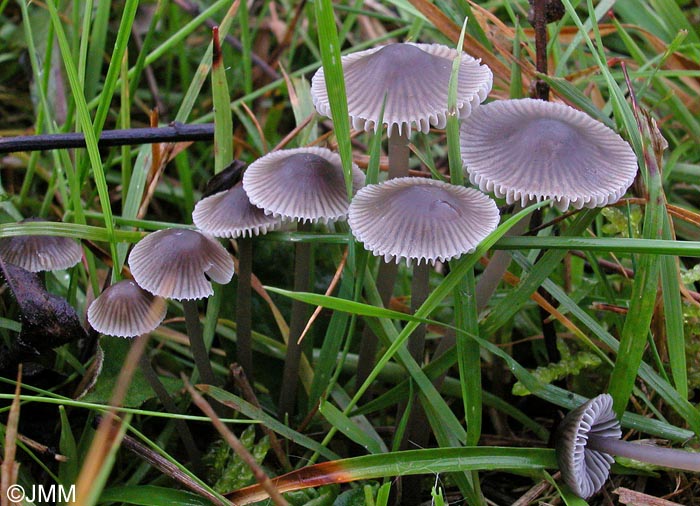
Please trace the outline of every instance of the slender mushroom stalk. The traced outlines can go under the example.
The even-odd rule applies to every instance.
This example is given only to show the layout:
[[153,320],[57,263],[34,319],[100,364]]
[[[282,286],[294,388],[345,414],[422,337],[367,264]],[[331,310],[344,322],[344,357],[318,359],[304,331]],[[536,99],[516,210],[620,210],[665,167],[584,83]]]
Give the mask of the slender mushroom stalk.
[[[243,175],[243,185],[251,203],[263,209],[265,213],[281,219],[297,220],[300,231],[309,231],[311,223],[344,220],[347,215],[348,205],[342,165],[339,155],[324,148],[310,147],[275,151],[255,161]],[[280,417],[293,413],[296,397],[301,349],[297,342],[306,324],[306,307],[302,304],[293,302],[280,399],[278,404]],[[310,285],[310,270],[311,244],[301,242],[296,245],[295,260],[295,290],[308,292]],[[364,173],[353,165],[353,192],[364,185]]]
[[[122,280],[104,290],[89,306],[87,314],[88,321],[93,328],[102,334],[120,337],[132,338],[147,334],[156,329],[165,317],[167,310],[166,299],[151,294],[140,287],[133,280]],[[140,355],[139,364],[146,379],[165,409],[172,413],[180,413],[179,409],[156,374],[147,355],[144,353]],[[204,471],[199,451],[189,428],[183,420],[176,418],[175,423],[188,455],[198,475]]]
[[556,454],[562,477],[575,493],[585,499],[596,493],[603,485],[608,477],[614,454],[654,465],[696,472],[700,472],[700,454],[681,450],[634,443],[621,440],[621,432],[620,425],[612,408],[613,402],[610,394],[601,394],[571,411],[560,424],[555,437]]
[[[217,187],[215,193],[210,193],[196,204],[192,215],[193,221],[198,228],[216,237],[237,238],[238,250],[238,276],[236,314],[237,360],[252,383],[254,376],[252,346],[252,329],[251,290],[253,247],[253,236],[262,235],[281,226],[282,220],[265,214],[261,209],[251,204],[239,180],[234,179],[230,187],[228,181]],[[210,184],[228,175],[225,171],[211,179]]]
[[203,339],[196,300],[208,297],[214,293],[211,283],[207,277],[218,283],[227,283],[232,279],[234,268],[233,260],[223,247],[214,239],[202,233],[185,229],[168,229],[151,233],[139,242],[129,254],[129,266],[136,282],[144,289],[155,295],[182,301],[191,350],[196,367],[204,381],[210,384],[217,384]]
[[[428,133],[431,125],[443,129],[446,125],[449,84],[453,61],[461,52],[440,44],[397,43],[350,54],[342,58],[349,114],[354,128],[372,132],[376,131],[383,110],[382,120],[388,131],[389,179],[408,176],[409,144],[410,131],[414,126],[423,133]],[[462,118],[468,116],[472,109],[484,100],[490,91],[493,78],[490,69],[469,55],[461,53],[456,106]],[[357,385],[362,384],[374,366],[378,338],[366,328],[362,337],[357,374]],[[377,286],[381,299],[386,307],[391,297],[397,272],[396,266],[389,263],[380,263]],[[319,114],[331,116],[323,68],[312,78],[312,99]],[[420,338],[412,336],[411,341],[419,339],[410,346],[418,348]]]

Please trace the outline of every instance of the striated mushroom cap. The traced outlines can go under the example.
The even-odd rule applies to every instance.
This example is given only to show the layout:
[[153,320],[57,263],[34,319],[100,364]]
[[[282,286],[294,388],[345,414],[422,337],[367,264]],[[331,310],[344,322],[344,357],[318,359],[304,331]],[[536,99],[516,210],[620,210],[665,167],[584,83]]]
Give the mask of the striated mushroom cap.
[[612,409],[613,401],[609,394],[602,394],[583,404],[569,413],[559,425],[555,438],[555,444],[557,459],[562,477],[567,484],[577,495],[585,499],[596,493],[603,485],[608,478],[610,467],[614,460],[610,455],[586,447],[588,436],[594,434],[598,436],[619,439],[622,435],[619,422]]
[[[82,249],[79,243],[72,239],[67,237],[40,235],[27,235],[23,236],[8,237],[0,239],[0,255],[6,261],[31,272],[50,271],[67,269],[77,264],[82,259]],[[21,222],[34,221],[45,221],[38,219],[28,219]]]
[[[394,125],[398,128],[398,132],[409,131],[414,124],[418,130],[427,133],[431,125],[437,128],[446,127],[449,82],[453,61],[458,54],[457,50],[438,44],[395,43],[342,56],[342,62],[349,113],[353,128],[372,132],[376,129],[385,95],[386,99],[383,122],[387,127],[387,134],[391,135]],[[490,69],[466,53],[462,53],[458,78],[457,107],[461,118],[467,117],[473,108],[485,100],[492,87],[493,76]],[[323,67],[312,78],[311,90],[313,103],[320,114],[331,117]]]
[[187,300],[205,298],[213,294],[213,289],[207,277],[218,283],[224,284],[230,281],[234,272],[233,260],[223,247],[212,237],[196,231],[185,229],[167,229],[151,233],[139,242],[130,253],[128,261],[134,279],[140,286],[154,295],[179,300]]
[[150,332],[159,326],[165,317],[167,310],[167,305],[165,299],[151,294],[140,287],[132,280],[123,280],[105,289],[102,294],[94,300],[88,309],[87,317],[90,324],[93,328],[102,334],[120,337],[135,337]]
[[[344,220],[347,214],[348,201],[340,155],[327,149],[318,147],[310,147],[275,151],[264,156],[250,165],[243,177],[243,186],[252,204],[263,209],[265,213],[278,218],[296,219],[302,222],[324,222]],[[364,186],[365,174],[353,163],[353,192]]]
[[260,208],[252,205],[240,182],[229,189],[216,193],[201,200],[196,204],[192,215],[194,224],[201,230],[214,236],[236,238],[264,234],[279,227],[283,223],[281,219],[267,214]]
[[525,205],[530,200],[552,199],[555,206],[563,211],[571,205],[575,208],[603,206],[617,201],[632,183],[638,169],[636,156],[628,144],[611,129],[582,112],[566,105],[533,99],[497,101],[481,106],[462,123],[460,144],[463,163],[472,182],[485,192],[492,192],[498,197],[505,197],[509,204],[518,201]]
[[348,220],[353,235],[376,256],[383,256],[387,262],[395,259],[397,263],[401,260],[433,263],[437,260],[446,261],[472,251],[499,224],[499,213],[495,202],[477,190],[449,184],[436,180],[405,177],[393,179],[379,185],[369,185],[359,191],[350,205]]

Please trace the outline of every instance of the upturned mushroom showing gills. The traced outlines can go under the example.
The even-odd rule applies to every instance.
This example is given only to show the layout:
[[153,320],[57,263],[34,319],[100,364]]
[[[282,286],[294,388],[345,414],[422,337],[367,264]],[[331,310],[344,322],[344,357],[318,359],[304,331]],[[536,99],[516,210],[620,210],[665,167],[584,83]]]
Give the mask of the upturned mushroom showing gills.
[[369,185],[359,191],[351,203],[348,220],[353,234],[369,250],[376,256],[383,256],[386,261],[405,259],[409,263],[431,263],[450,260],[472,251],[491,232],[497,227],[499,220],[498,208],[493,200],[479,191],[430,179],[408,177],[393,179],[379,185]]
[[90,305],[87,314],[88,321],[93,328],[102,334],[120,337],[135,337],[150,332],[159,326],[166,314],[167,310],[166,300],[161,297],[153,295],[140,287],[132,280],[123,280],[105,289]]
[[608,394],[601,394],[571,411],[560,424],[555,437],[556,453],[562,478],[577,495],[585,499],[598,492],[607,479],[614,455],[621,456],[659,466],[696,472],[700,472],[700,454],[687,451],[634,443],[621,440],[621,432],[620,425],[612,409],[612,397]]
[[230,281],[234,272],[233,260],[223,247],[214,239],[202,233],[186,229],[167,229],[151,233],[139,242],[130,253],[128,261],[134,280],[143,288],[155,295],[182,301],[192,354],[203,381],[212,384],[216,383],[202,335],[196,299],[206,298],[213,294],[213,288],[207,277],[218,283],[224,284]]
[[[82,247],[74,240],[67,237],[39,235],[25,235],[21,236],[7,237],[0,239],[0,256],[6,261],[31,272],[51,271],[67,269],[77,264],[82,259]],[[28,219],[22,222],[44,221],[36,219]]]
[[562,210],[570,206],[575,208],[604,206],[616,202],[633,182],[638,169],[637,158],[627,142],[609,128],[586,114],[566,105],[533,99],[496,101],[480,107],[460,125],[460,140],[462,159],[471,181],[485,192],[492,192],[498,197],[505,197],[508,204],[520,201],[523,206],[533,200],[552,199],[553,205]]

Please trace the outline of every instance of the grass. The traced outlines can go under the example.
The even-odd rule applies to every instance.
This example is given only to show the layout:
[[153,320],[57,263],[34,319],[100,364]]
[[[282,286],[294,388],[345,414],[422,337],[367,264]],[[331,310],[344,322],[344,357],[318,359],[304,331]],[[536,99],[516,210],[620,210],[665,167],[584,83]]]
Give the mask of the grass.
[[[77,266],[41,277],[49,293],[70,303],[81,322],[90,302],[106,283],[130,276],[125,263],[130,246],[155,229],[192,226],[191,213],[209,178],[237,159],[249,164],[276,146],[325,145],[340,153],[350,193],[350,163],[360,163],[372,181],[386,177],[386,136],[350,130],[340,56],[398,39],[459,45],[493,69],[494,85],[489,101],[528,96],[537,77],[550,84],[553,99],[570,104],[620,132],[640,160],[640,178],[622,201],[607,208],[562,214],[545,204],[530,207],[504,222],[474,252],[431,271],[429,297],[410,314],[412,269],[400,266],[392,300],[384,309],[377,286],[378,261],[357,244],[344,223],[313,227],[312,231],[279,231],[254,239],[250,305],[254,383],[230,371],[238,356],[236,279],[197,305],[217,384],[196,386],[260,464],[252,469],[223,443],[212,422],[194,403],[183,382],[195,372],[180,303],[170,302],[167,320],[153,332],[145,352],[180,411],[168,414],[139,370],[130,381],[113,427],[94,429],[110,409],[112,392],[131,342],[96,335],[55,348],[45,344],[32,359],[14,353],[24,321],[19,295],[0,288],[2,481],[26,487],[80,484],[79,504],[201,504],[260,499],[255,473],[276,477],[289,504],[389,504],[399,493],[396,477],[412,475],[419,495],[403,502],[429,501],[476,504],[514,504],[530,490],[532,503],[609,504],[617,486],[688,505],[700,494],[700,481],[691,473],[670,474],[620,461],[603,491],[586,502],[576,497],[559,481],[549,439],[563,413],[600,392],[610,392],[626,434],[633,439],[653,437],[697,449],[700,332],[697,259],[700,255],[700,132],[697,97],[700,91],[699,8],[689,1],[643,0],[633,9],[626,2],[563,0],[564,18],[548,25],[549,76],[536,73],[534,31],[526,21],[528,2],[495,0],[478,3],[417,0],[384,2],[256,2],[202,1],[196,14],[186,0],[0,2],[0,112],[0,134],[83,132],[87,149],[5,153],[0,164],[0,238],[31,234],[67,236],[82,241],[85,259]],[[101,149],[97,141],[103,129],[140,127],[171,122],[216,124],[216,141]],[[456,118],[451,116],[446,130],[411,136],[411,169],[463,185]],[[299,302],[322,308],[304,340],[295,411],[281,419],[277,414],[292,305]],[[484,312],[477,314],[472,292],[485,258],[497,250],[508,250],[514,260]],[[329,85],[333,121],[313,114],[308,80],[322,65]],[[294,245],[306,241],[314,253],[310,291],[294,292]],[[366,326],[380,339],[376,364],[365,381],[357,382],[359,342]],[[540,306],[553,323],[565,361],[549,364],[544,344]],[[403,434],[421,415],[428,446],[398,452]],[[534,235],[504,236],[507,230],[537,208],[544,225]],[[201,463],[183,448],[174,420],[186,421],[203,455]],[[417,361],[404,346],[418,326],[427,327],[426,354]],[[434,354],[445,334],[455,334],[457,345],[441,355]],[[209,19],[217,25],[221,51],[214,56]],[[25,362],[19,398],[15,394],[18,361]],[[224,243],[236,259],[239,247],[235,240]],[[38,215],[51,222],[17,222]],[[515,381],[529,393],[515,395]]]

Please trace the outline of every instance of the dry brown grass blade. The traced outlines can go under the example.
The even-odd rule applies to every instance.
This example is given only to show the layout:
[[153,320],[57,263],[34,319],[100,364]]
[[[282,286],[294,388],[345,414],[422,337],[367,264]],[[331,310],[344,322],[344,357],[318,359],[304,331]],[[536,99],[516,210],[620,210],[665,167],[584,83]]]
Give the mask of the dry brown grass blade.
[[625,488],[620,487],[612,491],[613,493],[618,495],[620,504],[635,506],[681,506],[681,504],[663,499]]
[[[16,484],[18,475],[19,465],[15,460],[16,454],[16,445],[18,433],[18,428],[20,412],[20,399],[22,376],[22,364],[18,364],[18,369],[15,392],[8,417],[5,434],[5,450],[1,470],[2,475],[0,481],[0,506],[8,506],[10,503],[10,498],[15,498],[11,488]],[[20,502],[23,498],[19,497]],[[16,504],[13,500],[12,504]]]
[[134,339],[128,353],[115,385],[110,402],[110,409],[102,418],[83,463],[75,485],[75,491],[76,505],[84,504],[84,500],[89,496],[94,484],[98,482],[98,478],[111,450],[120,443],[122,434],[122,422],[116,418],[116,410],[122,403],[128,390],[131,380],[148,341],[148,335],[143,335]]
[[[330,296],[335,289],[340,279],[348,257],[348,248],[346,248],[344,252],[343,256],[325,293],[326,296]],[[298,344],[300,344],[323,308],[322,306],[317,306],[307,323],[298,340]]]
[[[468,34],[465,34],[464,45],[464,50],[474,57],[479,58],[491,69],[494,75],[494,80],[500,87],[508,89],[510,81],[510,68],[500,60],[490,51],[486,48],[478,41]],[[426,0],[409,0],[411,4],[433,24],[438,30],[455,43],[459,41],[460,34],[461,30],[459,26],[450,20],[438,7]]]
[[279,506],[288,506],[287,502],[257,462],[254,457],[248,450],[220,419],[212,407],[197,390],[195,390],[188,380],[184,373],[181,378],[194,403],[211,419],[212,424],[222,437],[238,456],[251,470],[254,476],[260,485],[267,493],[272,501]]

